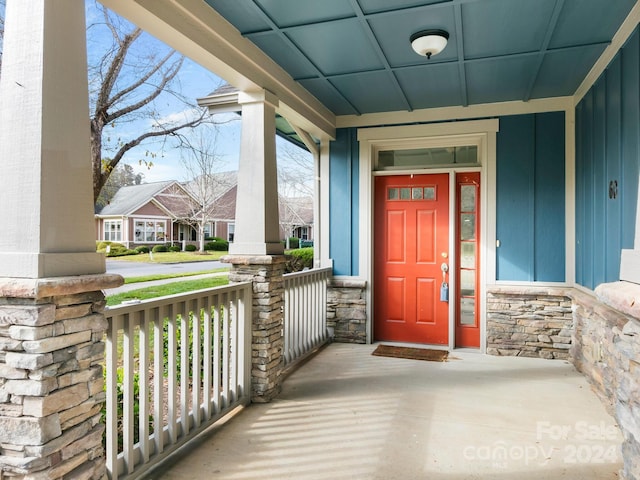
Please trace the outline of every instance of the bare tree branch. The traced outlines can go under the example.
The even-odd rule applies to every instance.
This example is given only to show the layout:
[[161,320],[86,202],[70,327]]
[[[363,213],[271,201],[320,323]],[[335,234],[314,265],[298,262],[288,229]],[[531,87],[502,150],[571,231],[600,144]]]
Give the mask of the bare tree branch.
[[183,154],[181,161],[189,181],[184,185],[195,201],[187,218],[182,219],[198,228],[199,250],[204,252],[205,236],[205,226],[214,219],[216,203],[220,201],[221,196],[229,188],[218,175],[222,160],[216,151],[217,135],[217,129],[213,128],[200,129],[193,139],[184,139],[181,150]]
[[[100,183],[99,188],[102,189],[112,171],[113,171],[127,152],[133,148],[141,144],[144,140],[155,137],[165,137],[173,135],[177,135],[178,131],[188,127],[194,128],[202,123],[205,118],[205,112],[202,112],[201,116],[191,121],[172,127],[165,128],[155,131],[148,131],[140,135],[136,138],[125,143],[121,147],[112,158],[105,161],[100,162],[101,168],[101,172],[98,178]],[[96,187],[94,183],[94,192]]]
[[[163,75],[160,84],[156,86],[152,92],[144,98],[136,103],[127,106],[108,115],[106,119],[107,124],[123,116],[140,109],[151,102],[164,92],[166,87],[177,75],[185,59],[181,57],[174,67]],[[141,86],[145,83],[148,77],[150,77],[162,67],[159,63],[155,69],[146,76],[147,78],[142,78],[134,84],[129,87],[127,92],[123,91],[121,92],[109,102],[112,106],[116,103],[118,99],[122,98],[128,93]],[[167,59],[176,52],[174,52],[165,58]],[[167,60],[162,60],[163,64]]]
[[294,230],[298,227],[304,227],[309,225],[307,218],[313,216],[314,177],[313,158],[308,152],[288,142],[279,142],[278,147],[278,180],[280,224],[285,235],[286,249],[290,247],[289,238],[293,236]]
[[[92,42],[92,34],[101,39],[95,42],[95,48],[101,48],[102,53],[90,64],[90,83],[94,93],[89,97],[93,104],[91,122],[91,148],[94,197],[95,201],[110,174],[132,149],[153,138],[167,139],[180,137],[180,130],[197,127],[205,121],[205,112],[197,107],[194,100],[187,101],[180,93],[171,91],[171,85],[175,82],[185,59],[169,48],[159,48],[149,43],[149,38],[142,30],[123,21],[103,7],[95,4],[102,13],[103,23],[90,25],[88,29],[88,41]],[[184,106],[199,113],[178,124],[157,119],[155,103],[163,94],[172,95],[180,100]],[[105,133],[105,129],[128,122],[133,122],[140,119],[151,119],[146,127],[141,127],[140,122],[136,122],[133,138],[122,139],[112,139]],[[111,35],[112,42],[104,42],[104,34]]]

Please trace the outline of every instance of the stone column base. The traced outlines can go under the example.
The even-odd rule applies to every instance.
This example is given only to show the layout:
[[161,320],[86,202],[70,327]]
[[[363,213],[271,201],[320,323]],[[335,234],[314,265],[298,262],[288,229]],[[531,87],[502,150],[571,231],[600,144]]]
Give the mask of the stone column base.
[[105,395],[103,388],[104,332],[107,327],[103,313],[105,303],[102,289],[117,287],[124,282],[121,276],[105,274],[41,279],[0,278],[0,473],[11,479],[55,480],[64,478],[101,479],[107,475],[102,440],[104,428],[101,416]]
[[285,256],[281,255],[270,256],[228,255],[221,260],[232,265],[229,275],[230,282],[240,282],[251,281],[253,285],[252,326],[252,389],[251,398],[253,402],[262,403],[271,401],[281,390],[281,375],[283,368],[283,349],[284,345],[283,332],[283,307]]

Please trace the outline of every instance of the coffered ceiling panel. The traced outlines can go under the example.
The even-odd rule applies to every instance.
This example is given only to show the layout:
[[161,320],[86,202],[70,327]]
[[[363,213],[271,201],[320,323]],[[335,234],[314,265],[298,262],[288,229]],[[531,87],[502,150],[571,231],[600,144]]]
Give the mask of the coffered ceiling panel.
[[[337,115],[418,109],[572,95],[609,43],[635,4],[634,0],[253,0],[202,0],[219,13]],[[409,39],[411,34],[424,29],[444,29],[449,35],[448,45],[440,54],[429,59],[413,52]]]

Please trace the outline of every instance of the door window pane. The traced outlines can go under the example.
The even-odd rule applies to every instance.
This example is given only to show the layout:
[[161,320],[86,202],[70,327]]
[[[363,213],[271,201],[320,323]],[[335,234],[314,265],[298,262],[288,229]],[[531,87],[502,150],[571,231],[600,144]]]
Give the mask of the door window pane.
[[396,200],[400,197],[399,196],[398,188],[389,188],[388,191],[388,199],[391,200]]
[[410,191],[411,189],[407,187],[402,187],[404,188],[400,188],[400,199],[403,200],[409,200],[410,198]]
[[475,296],[475,274],[476,274],[475,270],[460,270],[461,278],[461,295],[466,296]]
[[412,199],[415,200],[421,200],[423,197],[423,191],[422,187],[414,188],[416,187],[412,188]]
[[460,235],[461,240],[475,240],[475,236],[476,224],[475,226],[476,214],[461,214],[461,218],[460,227],[461,230]]
[[424,199],[427,200],[435,200],[436,198],[436,191],[435,187],[425,187],[424,190]]
[[461,212],[475,212],[476,204],[476,187],[473,185],[461,185]]
[[475,259],[476,253],[476,246],[475,242],[461,242],[461,256],[460,260],[461,268],[467,268],[474,269],[476,265]]
[[475,325],[475,299],[471,298],[460,298],[460,324],[465,325]]

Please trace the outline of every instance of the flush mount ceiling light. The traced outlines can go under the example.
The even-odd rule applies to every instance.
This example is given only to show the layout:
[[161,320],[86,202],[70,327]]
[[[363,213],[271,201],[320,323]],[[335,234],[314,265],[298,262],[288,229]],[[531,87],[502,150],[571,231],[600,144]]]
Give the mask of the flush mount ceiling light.
[[410,40],[413,50],[420,55],[425,56],[429,59],[434,55],[438,54],[446,47],[449,35],[446,31],[433,29],[429,30],[425,30],[417,32],[411,35]]

